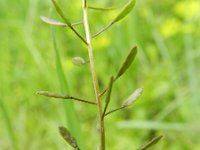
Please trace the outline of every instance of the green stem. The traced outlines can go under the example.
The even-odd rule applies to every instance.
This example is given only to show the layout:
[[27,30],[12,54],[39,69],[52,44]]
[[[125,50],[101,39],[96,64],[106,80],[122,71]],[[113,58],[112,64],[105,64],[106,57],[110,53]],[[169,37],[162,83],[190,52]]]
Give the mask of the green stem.
[[89,104],[96,105],[96,103],[94,102],[79,98],[78,98],[71,96],[60,94],[55,93],[47,91],[37,91],[36,94],[37,94],[49,97],[58,98],[64,99],[73,100],[86,103]]
[[65,22],[74,33],[87,45],[87,42],[85,40],[74,28],[65,16],[63,12],[59,6],[57,4],[55,0],[52,0],[52,2],[57,11],[60,16]]
[[92,38],[94,38],[101,34],[102,33],[106,30],[111,26],[113,25],[113,22],[110,23],[99,31],[92,36]]
[[86,4],[86,0],[82,0],[83,4],[83,18],[84,26],[86,37],[87,42],[88,52],[90,63],[90,69],[92,77],[93,86],[95,94],[96,101],[98,108],[98,116],[100,128],[100,150],[105,150],[105,138],[104,123],[104,119],[101,119],[102,115],[101,100],[100,101],[99,90],[99,84],[96,75],[95,67],[94,63],[92,47],[92,43],[90,31],[88,20],[87,8]]
[[128,106],[121,106],[121,107],[114,109],[106,113],[105,116],[106,116],[114,112],[125,108],[126,107]]

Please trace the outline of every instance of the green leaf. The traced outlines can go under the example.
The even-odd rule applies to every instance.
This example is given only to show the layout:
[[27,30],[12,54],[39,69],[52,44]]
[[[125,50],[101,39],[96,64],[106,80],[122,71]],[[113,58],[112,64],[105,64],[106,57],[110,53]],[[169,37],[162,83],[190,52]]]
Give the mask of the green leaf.
[[163,136],[162,135],[154,138],[146,144],[140,148],[136,150],[146,150],[157,143],[159,140],[160,142],[160,140]]
[[80,149],[78,146],[78,145],[75,139],[67,129],[68,128],[66,128],[62,126],[60,126],[59,129],[59,131],[64,140],[71,146],[76,149]]
[[87,8],[95,10],[104,11],[109,11],[117,9],[117,7],[108,7],[110,8],[102,7],[98,7],[88,6]]
[[125,71],[129,68],[133,61],[137,53],[137,46],[136,46],[132,48],[129,54],[126,58],[124,62],[122,64],[114,80],[117,80],[121,75],[125,73]]
[[51,25],[60,26],[64,26],[62,27],[68,26],[68,25],[62,22],[57,21],[53,19],[47,18],[49,17],[41,16],[40,15],[41,20],[46,23]]
[[141,95],[143,91],[143,88],[139,88],[135,90],[122,104],[122,107],[126,107],[129,106],[135,102]]
[[133,8],[135,6],[136,0],[130,0],[121,10],[116,17],[112,22],[114,23],[119,21],[129,14],[130,12]]

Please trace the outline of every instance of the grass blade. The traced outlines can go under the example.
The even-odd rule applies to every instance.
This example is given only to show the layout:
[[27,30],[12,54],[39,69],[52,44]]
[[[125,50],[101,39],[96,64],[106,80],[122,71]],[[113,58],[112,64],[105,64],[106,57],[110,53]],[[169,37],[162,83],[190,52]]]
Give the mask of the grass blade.
[[[65,112],[66,110],[67,121],[68,127],[70,131],[77,139],[78,144],[82,147],[84,146],[83,144],[83,140],[81,131],[80,124],[78,120],[77,116],[75,112],[74,106],[72,101],[64,101],[63,104],[64,102]],[[55,53],[56,61],[56,65],[58,77],[60,83],[61,91],[64,93],[70,93],[69,90],[69,89],[62,66],[60,59],[59,52],[58,53],[55,37],[53,30],[54,29],[51,29],[52,33],[53,43]]]
[[114,80],[117,80],[120,76],[124,74],[127,69],[129,68],[133,61],[137,53],[137,47],[135,47],[137,46],[133,47],[128,55],[125,60],[122,64]]
[[170,122],[152,121],[148,120],[144,121],[138,120],[134,120],[136,121],[122,121],[117,124],[118,128],[123,129],[134,129],[151,130],[161,130],[168,131],[185,132],[200,132],[200,129],[199,124],[186,123],[174,122]]
[[13,147],[14,150],[19,150],[18,145],[18,144],[15,134],[13,130],[12,122],[8,114],[8,112],[2,100],[0,100],[0,107],[2,111],[2,115],[5,120],[6,126],[11,140]]

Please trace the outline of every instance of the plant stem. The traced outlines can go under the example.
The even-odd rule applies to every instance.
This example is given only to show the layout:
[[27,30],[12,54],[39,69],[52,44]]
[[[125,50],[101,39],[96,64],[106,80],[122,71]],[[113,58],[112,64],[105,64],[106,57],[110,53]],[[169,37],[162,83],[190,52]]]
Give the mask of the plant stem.
[[96,103],[94,102],[79,98],[78,98],[71,96],[61,94],[53,93],[55,92],[43,91],[37,91],[36,94],[37,94],[49,97],[58,98],[64,99],[73,100],[86,103],[89,104],[96,105]]
[[94,63],[92,47],[92,43],[90,31],[88,20],[87,8],[86,4],[86,0],[82,0],[83,4],[83,19],[85,32],[86,36],[88,51],[89,58],[90,64],[90,69],[92,77],[93,86],[95,94],[96,101],[98,108],[98,117],[100,128],[100,150],[105,150],[105,136],[104,123],[104,119],[100,119],[102,118],[102,113],[101,102],[99,94],[99,85],[98,80],[96,76],[96,73]]
[[92,36],[92,38],[94,38],[101,34],[102,33],[106,30],[111,26],[113,25],[113,22],[110,23],[103,28]]
[[126,107],[127,106],[121,106],[121,107],[114,109],[106,113],[105,116],[106,116],[114,112],[122,109]]

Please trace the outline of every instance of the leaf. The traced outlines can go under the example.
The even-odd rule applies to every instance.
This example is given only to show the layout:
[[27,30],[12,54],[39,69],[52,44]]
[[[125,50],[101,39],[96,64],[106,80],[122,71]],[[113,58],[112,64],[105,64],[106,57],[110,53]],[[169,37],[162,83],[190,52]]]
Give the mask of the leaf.
[[136,0],[130,0],[121,10],[114,20],[112,22],[114,23],[119,21],[125,17],[126,15],[130,13],[130,12],[133,8],[136,2]]
[[66,128],[62,126],[60,126],[59,129],[59,131],[64,140],[70,145],[74,148],[79,149],[78,145],[75,139],[67,129],[68,128]]
[[128,55],[125,60],[122,64],[115,78],[116,81],[129,67],[133,61],[137,53],[137,46],[136,46],[134,47],[133,47]]
[[160,142],[160,140],[163,136],[162,135],[154,138],[146,144],[140,148],[136,150],[146,150],[157,143],[159,140]]
[[117,9],[117,7],[108,7],[110,8],[103,7],[98,7],[88,6],[89,9],[97,10],[104,11],[109,11]]
[[135,90],[122,104],[122,107],[126,107],[134,103],[141,95],[142,94],[143,88],[139,88]]
[[72,59],[72,63],[75,65],[80,65],[78,66],[88,63],[81,57],[73,57]]
[[57,21],[44,16],[40,16],[41,20],[48,24],[53,25],[60,26],[64,26],[62,27],[68,26],[68,25],[62,22]]

